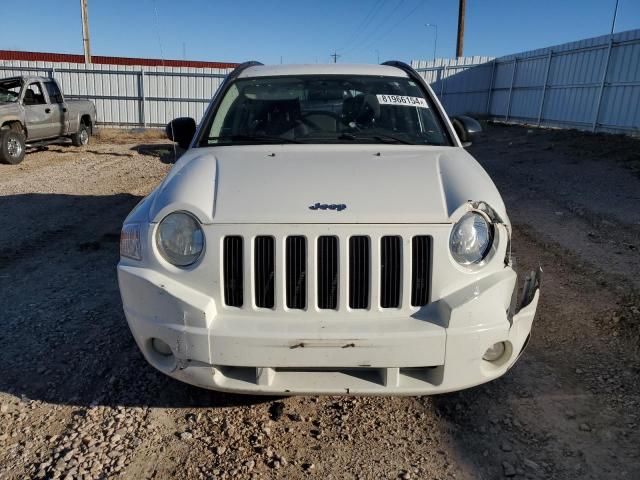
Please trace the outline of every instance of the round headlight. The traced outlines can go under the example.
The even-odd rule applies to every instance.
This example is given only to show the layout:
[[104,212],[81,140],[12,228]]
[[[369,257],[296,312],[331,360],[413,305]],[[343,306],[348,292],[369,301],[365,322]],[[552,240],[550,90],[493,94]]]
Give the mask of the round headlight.
[[197,261],[203,251],[204,245],[204,235],[199,223],[192,215],[184,212],[175,212],[166,216],[159,224],[156,235],[156,240],[158,249],[164,258],[169,262],[174,265],[182,267],[190,265]]
[[492,229],[490,225],[483,215],[475,212],[468,212],[454,225],[450,236],[449,245],[452,256],[460,265],[470,265],[482,261],[489,251],[492,241]]

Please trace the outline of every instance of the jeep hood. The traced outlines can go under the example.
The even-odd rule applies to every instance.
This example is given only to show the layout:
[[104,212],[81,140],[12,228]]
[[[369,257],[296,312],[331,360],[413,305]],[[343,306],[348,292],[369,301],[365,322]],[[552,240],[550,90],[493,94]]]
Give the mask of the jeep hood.
[[[502,218],[507,219],[502,200],[494,184],[479,164],[463,148],[384,145],[257,145],[250,146],[216,147],[191,149],[178,161],[166,178],[150,198],[149,221],[157,222],[170,212],[178,210],[190,211],[204,223],[448,223],[454,211],[469,201],[486,201]],[[322,209],[326,205],[346,205],[340,209]],[[309,209],[318,203],[320,208]]]

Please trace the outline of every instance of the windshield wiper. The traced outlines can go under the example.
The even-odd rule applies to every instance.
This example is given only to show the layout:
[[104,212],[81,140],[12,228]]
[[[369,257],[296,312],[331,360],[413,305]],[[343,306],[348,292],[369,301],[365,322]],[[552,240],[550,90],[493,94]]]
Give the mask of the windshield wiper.
[[397,137],[391,135],[378,133],[369,135],[356,135],[352,133],[342,133],[337,139],[344,140],[356,140],[369,138],[377,140],[382,143],[400,143],[408,145],[417,145],[410,141]]
[[208,137],[207,141],[216,140],[246,141],[266,142],[273,143],[303,143],[294,139],[290,139],[276,136],[256,135],[234,134],[236,135],[228,135]]

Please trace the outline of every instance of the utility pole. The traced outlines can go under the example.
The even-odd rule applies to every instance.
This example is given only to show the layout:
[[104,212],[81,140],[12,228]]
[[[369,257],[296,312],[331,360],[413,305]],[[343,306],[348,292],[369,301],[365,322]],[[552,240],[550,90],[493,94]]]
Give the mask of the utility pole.
[[88,15],[88,11],[87,0],[80,0],[81,6],[82,29],[83,37],[83,46],[85,61],[85,63],[89,64],[91,63],[90,42],[89,26]]
[[337,54],[337,53],[334,49],[334,53],[329,56],[333,58],[333,63],[337,63],[337,59],[341,57],[341,55]]
[[615,27],[616,20],[618,7],[618,0],[616,0],[613,17],[611,26],[611,30],[610,34],[613,35]]
[[436,54],[437,46],[438,32],[438,28],[437,24],[432,24],[428,23],[424,25],[427,27],[431,27],[435,28],[435,34],[433,55],[433,59],[434,65],[435,67]]
[[466,0],[459,0],[458,28],[457,34],[456,57],[463,57],[464,32],[464,25],[466,5]]

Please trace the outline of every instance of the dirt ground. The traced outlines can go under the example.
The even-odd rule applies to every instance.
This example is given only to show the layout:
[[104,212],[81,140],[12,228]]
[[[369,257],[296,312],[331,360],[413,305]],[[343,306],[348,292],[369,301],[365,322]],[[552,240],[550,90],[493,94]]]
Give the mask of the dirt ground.
[[115,272],[121,222],[137,202],[160,182],[173,163],[173,149],[162,140],[131,134],[118,144],[110,136],[81,149],[60,145],[29,154],[21,165],[0,167],[0,478],[130,478],[134,479],[261,478],[587,479],[640,479],[640,300],[636,293],[640,290],[640,141],[620,137],[489,124],[486,135],[470,149],[493,178],[504,197],[514,228],[513,249],[521,268],[544,267],[542,295],[530,345],[519,363],[501,379],[463,392],[433,397],[369,398],[323,397],[268,398],[222,394],[194,388],[165,377],[147,365],[134,343],[122,313]]

